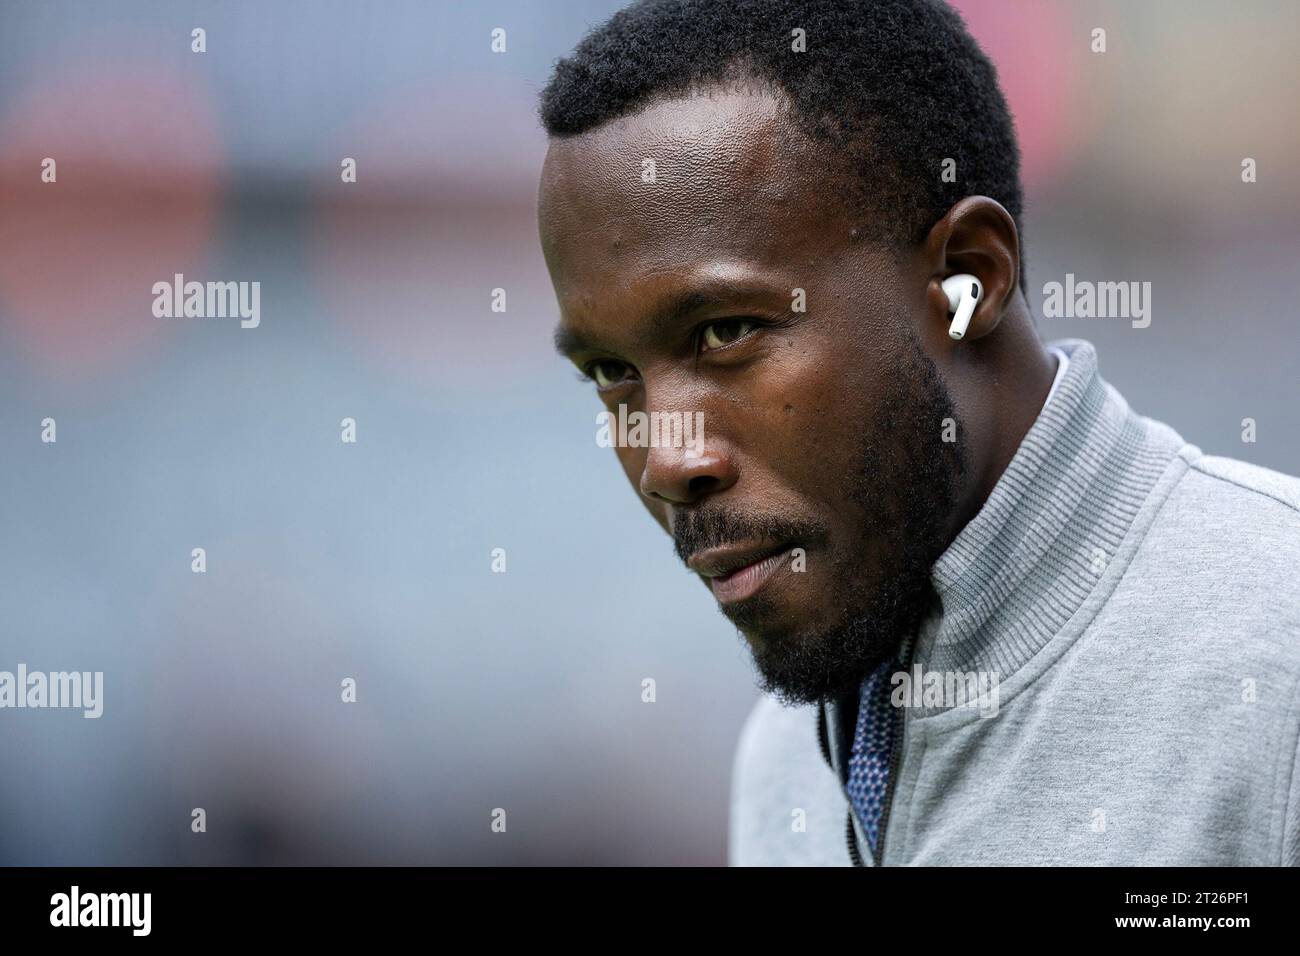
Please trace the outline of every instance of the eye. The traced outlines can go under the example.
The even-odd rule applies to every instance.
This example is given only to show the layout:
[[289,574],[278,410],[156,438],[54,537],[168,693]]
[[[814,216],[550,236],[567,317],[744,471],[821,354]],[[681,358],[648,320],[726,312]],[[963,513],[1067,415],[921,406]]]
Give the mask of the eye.
[[719,349],[731,344],[741,339],[756,327],[757,323],[751,320],[737,318],[712,322],[703,328],[701,338],[704,351]]
[[626,363],[615,360],[599,360],[588,365],[585,370],[586,375],[594,381],[599,388],[608,388],[623,383],[631,377],[631,367]]

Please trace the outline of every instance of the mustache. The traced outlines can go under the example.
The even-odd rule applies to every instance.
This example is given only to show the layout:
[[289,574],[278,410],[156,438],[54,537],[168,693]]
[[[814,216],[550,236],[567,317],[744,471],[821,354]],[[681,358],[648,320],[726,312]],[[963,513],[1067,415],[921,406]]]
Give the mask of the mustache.
[[799,541],[805,543],[817,541],[825,537],[828,529],[822,523],[808,519],[795,519],[779,515],[755,515],[716,509],[707,511],[678,510],[673,514],[672,529],[675,554],[685,563],[697,552],[732,543],[764,541],[780,542]]

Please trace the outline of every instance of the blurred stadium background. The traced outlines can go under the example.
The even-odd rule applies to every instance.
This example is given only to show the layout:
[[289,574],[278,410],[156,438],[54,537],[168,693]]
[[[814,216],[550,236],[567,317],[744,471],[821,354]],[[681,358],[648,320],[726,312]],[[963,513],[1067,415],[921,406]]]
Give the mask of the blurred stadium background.
[[[0,711],[0,864],[194,863],[707,864],[724,862],[728,781],[736,734],[757,693],[745,648],[634,501],[610,452],[593,444],[595,399],[549,348],[556,307],[536,239],[533,198],[545,144],[534,106],[553,60],[620,5],[614,2],[273,1],[2,2],[0,33],[0,667],[105,672],[105,714],[98,722],[60,711]],[[1038,319],[1045,338],[1086,337],[1099,347],[1103,372],[1141,412],[1168,421],[1205,450],[1300,474],[1295,284],[1300,235],[1298,5],[1280,2],[965,0],[957,5],[1000,68],[1025,151],[1027,257],[1036,312],[1044,283],[1065,278],[1152,281],[1153,324],[1139,331],[1123,320]],[[153,318],[150,285],[179,271],[191,279],[260,280],[262,324]],[[357,678],[358,704],[339,703],[339,680]],[[358,420],[358,445],[339,442],[340,419]],[[207,548],[208,573],[190,573],[191,548]],[[358,160],[358,183],[339,182],[342,157]],[[45,156],[58,160],[57,186],[38,180]],[[489,573],[494,547],[508,550],[508,574]],[[1088,52],[1092,28],[1107,29],[1107,53]],[[58,420],[57,444],[38,441],[44,417]],[[192,807],[207,810],[208,833],[190,833]],[[190,52],[191,28],[207,30],[207,53]],[[1242,158],[1258,161],[1258,183],[1241,183]],[[495,807],[508,811],[507,835],[489,831]],[[507,53],[489,51],[494,27],[507,29]],[[1244,417],[1257,419],[1258,443],[1241,443]],[[657,704],[640,702],[644,677],[657,680]],[[494,287],[507,289],[507,313],[489,310]]]

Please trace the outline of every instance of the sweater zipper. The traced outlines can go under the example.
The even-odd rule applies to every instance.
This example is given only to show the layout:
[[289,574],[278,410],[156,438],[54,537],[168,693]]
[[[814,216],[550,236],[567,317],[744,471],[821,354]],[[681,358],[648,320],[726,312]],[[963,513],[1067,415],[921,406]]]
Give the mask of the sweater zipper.
[[[879,825],[877,845],[873,854],[873,866],[881,866],[884,854],[887,826],[896,788],[898,773],[901,764],[903,745],[903,734],[905,727],[907,708],[906,704],[898,710],[893,722],[888,780]],[[915,641],[909,637],[905,650],[902,665],[903,672],[910,671]],[[853,854],[857,853],[855,845]]]
[[857,846],[856,836],[853,821],[853,811],[850,806],[846,819],[846,837],[848,850],[852,866],[861,868],[864,864],[860,853]]
[[[853,811],[850,805],[846,815],[846,830],[845,834],[848,852],[852,866],[859,867],[864,866],[862,858],[857,846],[853,821]],[[819,706],[818,713],[818,742],[824,759],[827,765],[833,769],[834,765],[831,759],[827,725],[825,717],[825,710]]]

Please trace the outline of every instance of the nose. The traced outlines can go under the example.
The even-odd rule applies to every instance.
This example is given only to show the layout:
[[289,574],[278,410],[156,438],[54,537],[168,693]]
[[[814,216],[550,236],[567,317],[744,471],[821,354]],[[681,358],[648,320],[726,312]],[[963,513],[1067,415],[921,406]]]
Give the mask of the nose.
[[688,447],[652,447],[648,449],[640,481],[640,492],[649,499],[677,506],[695,504],[711,494],[721,492],[735,483],[737,475],[733,457],[719,444],[706,444],[698,454]]

